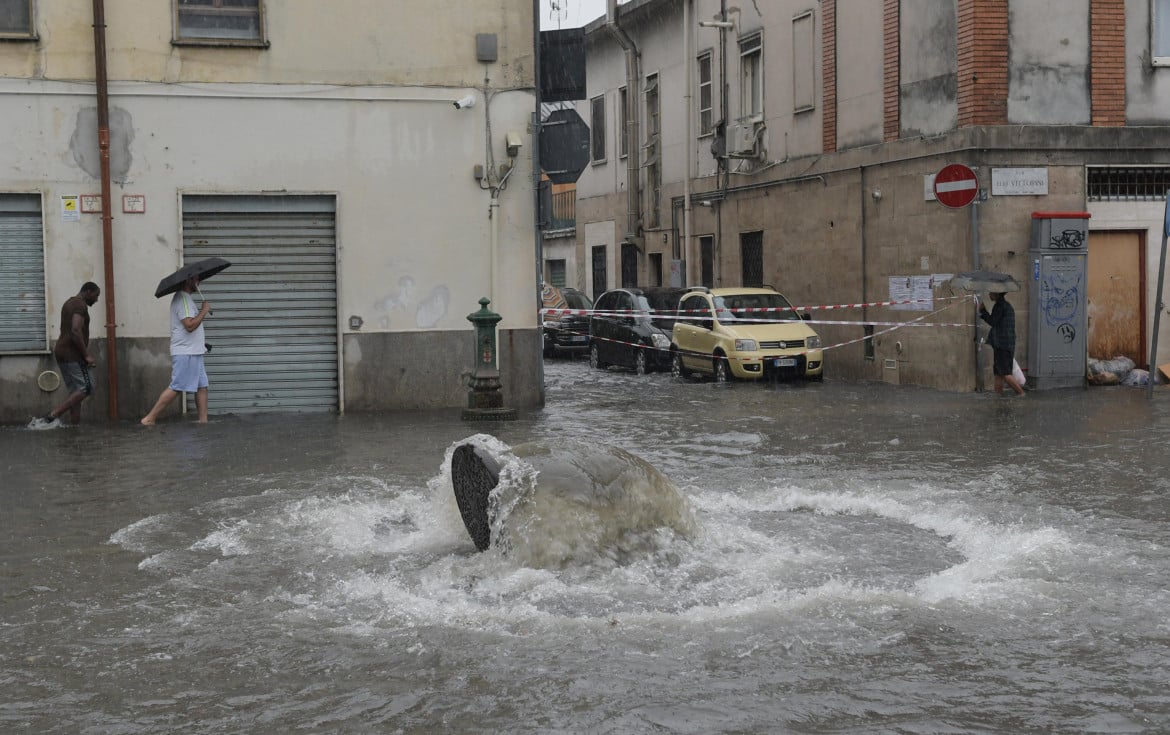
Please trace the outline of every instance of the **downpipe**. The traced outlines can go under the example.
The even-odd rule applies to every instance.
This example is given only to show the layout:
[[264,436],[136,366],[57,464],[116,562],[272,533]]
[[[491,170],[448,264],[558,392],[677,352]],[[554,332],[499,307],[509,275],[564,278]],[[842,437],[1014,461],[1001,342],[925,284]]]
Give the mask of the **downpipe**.
[[114,269],[113,265],[112,196],[110,165],[110,138],[107,67],[105,33],[104,0],[93,0],[93,21],[95,48],[95,81],[97,101],[98,135],[102,205],[102,223],[104,274],[103,294],[105,299],[107,356],[108,415],[111,420],[118,420],[118,379]]

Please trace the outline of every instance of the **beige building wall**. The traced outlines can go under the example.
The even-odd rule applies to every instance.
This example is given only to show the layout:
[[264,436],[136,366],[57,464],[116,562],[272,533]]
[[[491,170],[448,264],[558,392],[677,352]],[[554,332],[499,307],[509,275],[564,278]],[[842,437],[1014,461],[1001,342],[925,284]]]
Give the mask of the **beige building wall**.
[[[154,284],[182,262],[180,198],[185,194],[321,193],[337,197],[338,340],[342,354],[343,409],[464,406],[467,391],[459,373],[473,366],[471,325],[465,318],[485,295],[500,314],[505,392],[511,405],[535,405],[540,401],[531,116],[535,108],[532,3],[527,0],[487,0],[457,7],[410,0],[389,6],[360,0],[266,2],[267,48],[173,46],[170,3],[143,0],[106,3],[114,214],[114,264],[122,410],[129,418],[145,412],[168,372],[166,303],[153,299]],[[74,223],[60,217],[60,196],[99,193],[91,3],[87,0],[56,0],[36,3],[37,41],[0,43],[0,117],[5,123],[6,145],[0,148],[0,193],[31,192],[43,196],[49,341],[56,338],[60,304],[87,279],[104,285],[101,216],[87,213]],[[0,356],[0,420],[26,417],[46,401],[28,381],[53,361],[46,356]],[[492,195],[472,176],[474,167],[513,167],[491,218]],[[496,33],[499,61],[485,64],[476,60],[476,33]],[[145,214],[123,215],[119,206],[123,194],[145,195]],[[94,306],[92,334],[104,351],[103,302]],[[503,140],[510,131],[523,142],[516,156],[509,156]],[[86,402],[87,411],[104,416],[104,394]],[[412,307],[436,299],[424,321]],[[457,110],[452,101],[471,95],[477,104]],[[409,281],[413,290],[409,309],[401,285]],[[351,315],[363,318],[359,330],[348,326]]]

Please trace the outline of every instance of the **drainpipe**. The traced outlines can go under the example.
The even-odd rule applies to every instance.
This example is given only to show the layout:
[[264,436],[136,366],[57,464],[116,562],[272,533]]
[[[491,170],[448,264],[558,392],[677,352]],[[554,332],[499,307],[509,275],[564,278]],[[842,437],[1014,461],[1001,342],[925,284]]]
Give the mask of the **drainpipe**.
[[684,96],[685,116],[686,123],[685,132],[684,210],[683,215],[683,240],[681,246],[676,242],[674,250],[675,259],[682,259],[684,264],[681,283],[671,283],[672,286],[684,286],[690,277],[689,269],[692,216],[691,181],[693,166],[693,154],[695,138],[693,132],[694,112],[693,108],[694,64],[692,57],[692,29],[691,24],[692,0],[683,0],[683,26],[684,42],[683,47],[686,91]]
[[639,154],[640,148],[638,140],[640,100],[638,63],[639,53],[635,43],[617,21],[617,0],[607,0],[607,20],[606,27],[625,52],[627,87],[627,226],[626,242],[636,243],[640,229],[641,219],[640,205],[641,191],[639,172]]
[[93,0],[93,22],[95,46],[95,81],[96,85],[100,163],[104,273],[103,294],[105,298],[107,353],[108,414],[111,420],[118,420],[118,381],[114,274],[113,261],[112,207],[110,161],[110,136],[105,34],[104,0]]
[[[980,191],[970,205],[970,222],[972,237],[972,262],[974,270],[980,270],[981,266],[980,251],[981,247],[979,233],[979,206],[981,198]],[[982,392],[984,388],[983,376],[984,370],[984,361],[979,337],[980,329],[980,320],[977,315],[974,321],[975,325],[974,329],[975,371],[975,392]]]
[[[723,232],[722,207],[726,200],[730,177],[728,158],[721,158],[720,165],[722,176],[722,196],[717,204],[716,215],[716,233],[713,269],[713,285],[722,286],[722,238]],[[729,82],[727,76],[728,63],[727,56],[727,26],[721,24],[719,31],[721,98],[721,112],[723,117],[725,139],[731,123],[729,105]],[[721,0],[719,21],[725,25],[728,21],[728,8],[726,0]]]
[[546,398],[543,352],[542,345],[543,336],[542,321],[539,310],[542,306],[541,293],[544,282],[543,259],[543,229],[541,203],[542,164],[539,153],[540,148],[542,117],[542,102],[540,78],[540,71],[542,61],[540,51],[540,0],[532,0],[534,51],[534,91],[535,105],[532,121],[532,183],[534,195],[533,210],[534,214],[536,287],[534,297],[538,317],[536,333],[538,342],[541,346],[535,357],[536,368],[538,376],[539,405],[544,407]]

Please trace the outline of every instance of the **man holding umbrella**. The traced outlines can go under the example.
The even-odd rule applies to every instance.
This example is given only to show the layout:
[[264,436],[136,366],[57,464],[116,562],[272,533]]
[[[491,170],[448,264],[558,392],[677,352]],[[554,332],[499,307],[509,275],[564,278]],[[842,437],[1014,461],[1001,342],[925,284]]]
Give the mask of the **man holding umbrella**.
[[203,322],[211,310],[210,303],[205,300],[197,309],[192,294],[197,291],[201,279],[200,275],[190,275],[181,284],[172,299],[170,310],[170,351],[172,359],[172,375],[170,385],[163,390],[155,405],[139,423],[146,426],[154,425],[160,413],[181,393],[195,392],[199,423],[208,423],[208,380],[204,365],[204,354],[206,350]]
[[979,316],[992,326],[986,340],[993,349],[993,369],[996,394],[1002,394],[1005,381],[1018,395],[1024,395],[1025,391],[1013,375],[1014,352],[1016,339],[1015,310],[1006,300],[1005,293],[992,291],[989,295],[994,304],[990,314],[980,301],[978,308]]

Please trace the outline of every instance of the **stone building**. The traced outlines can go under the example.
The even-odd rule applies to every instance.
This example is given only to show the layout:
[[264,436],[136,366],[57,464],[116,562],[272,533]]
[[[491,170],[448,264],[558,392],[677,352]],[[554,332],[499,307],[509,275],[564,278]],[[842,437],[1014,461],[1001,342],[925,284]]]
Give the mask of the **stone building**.
[[[729,3],[725,0],[629,0],[587,26],[588,99],[580,105],[582,117],[592,122],[592,163],[578,180],[576,285],[592,294],[619,285],[774,285],[798,305],[875,304],[914,296],[916,303],[813,313],[827,346],[826,369],[831,378],[887,380],[957,390],[972,390],[991,375],[974,344],[972,303],[948,276],[977,268],[1011,273],[1024,289],[1010,297],[1017,311],[1020,364],[1042,359],[1032,327],[1055,299],[1075,299],[1087,351],[1094,357],[1131,356],[1140,367],[1148,363],[1165,199],[1170,183],[1170,0],[785,0]],[[1031,251],[1033,224],[1047,213],[1088,215],[1087,272],[1057,297],[1038,279]],[[952,209],[937,202],[934,177],[952,163],[975,172],[974,204]],[[1170,360],[1170,319],[1163,318],[1158,363]],[[919,327],[891,329],[914,319]]]
[[[0,149],[0,421],[26,420],[62,398],[44,392],[62,303],[87,280],[103,287],[103,299],[91,309],[93,335],[100,358],[97,395],[85,405],[87,414],[138,418],[169,380],[167,300],[152,295],[159,280],[184,263],[215,255],[234,263],[201,288],[215,310],[207,325],[212,412],[334,411],[461,406],[468,400],[463,373],[475,364],[469,315],[485,295],[500,314],[500,365],[506,400],[514,407],[542,402],[531,123],[536,106],[534,0],[478,0],[474,3],[223,0],[0,0],[0,113],[6,141]],[[102,164],[103,108],[108,108],[108,174]],[[105,10],[100,49],[94,8]]]

